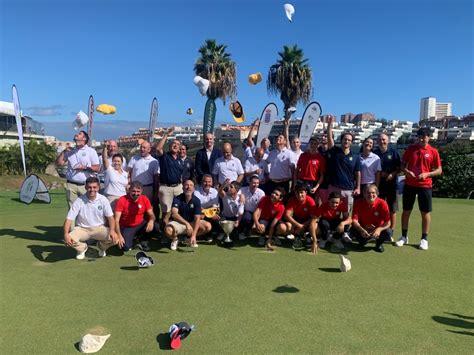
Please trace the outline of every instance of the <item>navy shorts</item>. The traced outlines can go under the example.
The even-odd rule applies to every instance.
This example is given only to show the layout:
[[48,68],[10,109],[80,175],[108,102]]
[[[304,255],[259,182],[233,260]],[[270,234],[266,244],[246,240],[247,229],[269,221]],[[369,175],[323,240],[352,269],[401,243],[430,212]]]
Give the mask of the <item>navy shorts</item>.
[[418,204],[420,212],[428,213],[432,211],[432,188],[425,188],[409,186],[405,184],[403,191],[403,211],[411,211],[414,205],[417,194],[418,196]]

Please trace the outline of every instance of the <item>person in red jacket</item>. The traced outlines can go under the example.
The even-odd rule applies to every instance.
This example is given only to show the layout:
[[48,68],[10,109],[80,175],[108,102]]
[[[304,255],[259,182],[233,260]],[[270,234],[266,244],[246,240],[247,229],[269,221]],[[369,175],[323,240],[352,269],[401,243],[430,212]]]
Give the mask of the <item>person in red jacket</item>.
[[384,250],[383,243],[387,240],[391,240],[392,232],[390,228],[390,213],[389,208],[385,200],[378,198],[379,191],[375,184],[368,184],[364,189],[363,198],[355,201],[352,216],[352,227],[351,232],[353,239],[357,239],[360,245],[362,246],[366,245],[369,241],[375,239],[375,251],[382,253]]
[[395,245],[400,247],[408,243],[408,230],[409,220],[414,204],[417,194],[418,196],[418,203],[422,221],[422,234],[419,249],[424,250],[428,250],[428,235],[431,221],[432,201],[432,177],[437,176],[442,174],[441,160],[438,151],[429,145],[431,130],[428,128],[420,128],[417,133],[419,143],[409,146],[403,155],[402,160],[402,167],[405,174],[405,181],[403,194],[402,234]]

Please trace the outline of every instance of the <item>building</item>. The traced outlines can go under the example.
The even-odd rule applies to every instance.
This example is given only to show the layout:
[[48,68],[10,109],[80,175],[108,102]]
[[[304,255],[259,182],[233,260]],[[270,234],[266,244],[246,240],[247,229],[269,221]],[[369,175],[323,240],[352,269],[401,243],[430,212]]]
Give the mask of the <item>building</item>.
[[368,112],[364,112],[366,113],[361,113],[354,116],[354,117],[350,122],[358,125],[362,124],[364,122],[375,122],[375,114]]
[[452,103],[443,103],[437,102],[436,98],[432,97],[426,97],[421,99],[420,106],[420,121],[429,119],[433,118],[437,119],[441,119],[446,116],[452,116]]
[[352,123],[355,116],[355,114],[351,113],[345,113],[340,116],[340,122],[343,123]]

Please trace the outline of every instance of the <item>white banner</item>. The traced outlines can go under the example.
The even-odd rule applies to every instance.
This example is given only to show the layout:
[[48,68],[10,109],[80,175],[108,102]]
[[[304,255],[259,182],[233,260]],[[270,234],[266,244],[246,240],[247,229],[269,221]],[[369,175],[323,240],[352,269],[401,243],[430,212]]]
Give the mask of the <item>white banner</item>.
[[263,110],[260,119],[259,127],[257,135],[256,147],[260,147],[261,142],[264,138],[268,138],[274,123],[278,118],[278,110],[277,106],[273,103],[269,103]]
[[299,135],[300,140],[302,147],[308,144],[311,138],[317,123],[322,112],[320,104],[317,102],[311,102],[306,108],[304,112],[300,126]]
[[26,169],[26,165],[24,149],[23,131],[22,127],[21,112],[19,99],[17,90],[15,85],[13,85],[12,90],[12,96],[17,126],[18,135],[23,167],[25,177],[27,176]]
[[152,143],[154,138],[154,133],[156,126],[157,117],[158,113],[158,104],[157,99],[155,96],[152,101],[151,112],[150,111],[149,131],[149,142]]

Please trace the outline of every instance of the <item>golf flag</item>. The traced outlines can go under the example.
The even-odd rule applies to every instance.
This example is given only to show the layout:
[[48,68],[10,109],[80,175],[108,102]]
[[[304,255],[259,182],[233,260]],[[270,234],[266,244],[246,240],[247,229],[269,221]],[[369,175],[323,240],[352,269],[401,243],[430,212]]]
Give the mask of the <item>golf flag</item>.
[[208,99],[206,103],[205,108],[203,122],[203,132],[204,136],[208,133],[213,133],[214,129],[214,125],[216,114],[216,105],[214,100],[212,99]]
[[273,103],[269,103],[263,110],[260,119],[259,128],[257,133],[257,137],[256,146],[259,147],[263,139],[269,137],[270,133],[274,123],[278,117],[278,110],[277,106]]
[[13,85],[12,88],[12,98],[14,107],[14,111],[16,119],[17,129],[20,148],[22,160],[23,168],[25,177],[25,179],[27,175],[26,170],[26,165],[24,147],[23,133],[21,116],[21,112],[19,99],[17,90],[15,85]]
[[87,132],[89,136],[89,140],[92,141],[92,133],[93,123],[94,105],[94,100],[92,95],[89,96],[88,107],[88,116],[89,120],[88,121]]
[[157,99],[155,96],[152,101],[150,116],[149,125],[149,142],[152,143],[154,138],[154,133],[156,126],[158,111],[158,104]]
[[320,104],[317,102],[311,102],[306,108],[303,115],[301,122],[298,136],[299,136],[301,143],[303,147],[307,145],[311,138],[317,123],[322,112]]

